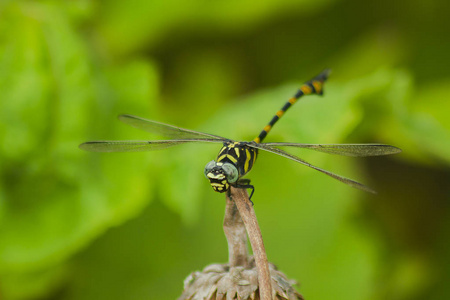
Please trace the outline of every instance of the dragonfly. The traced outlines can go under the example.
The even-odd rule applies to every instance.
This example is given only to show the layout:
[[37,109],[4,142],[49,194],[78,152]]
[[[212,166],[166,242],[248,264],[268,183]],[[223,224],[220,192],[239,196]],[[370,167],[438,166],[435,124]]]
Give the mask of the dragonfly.
[[280,147],[308,149],[325,153],[357,157],[363,157],[387,155],[399,153],[401,149],[390,145],[382,144],[313,144],[276,142],[266,143],[262,142],[274,125],[301,96],[314,94],[323,95],[323,84],[329,76],[330,70],[326,69],[316,76],[302,85],[296,92],[273,117],[256,138],[251,141],[237,141],[216,135],[196,131],[154,121],[131,115],[125,114],[118,117],[122,122],[144,131],[158,135],[167,139],[161,140],[127,141],[113,141],[103,140],[86,142],[78,146],[83,150],[95,152],[135,152],[165,149],[174,146],[190,143],[219,143],[223,145],[216,158],[207,163],[204,170],[204,174],[209,181],[214,191],[221,193],[230,192],[230,187],[251,189],[250,200],[255,190],[254,186],[250,184],[250,179],[243,178],[252,168],[256,161],[259,151],[269,152],[289,159],[318,171],[352,187],[371,193],[376,193],[374,190],[363,184],[356,181],[336,174],[311,164],[304,160],[281,149]]

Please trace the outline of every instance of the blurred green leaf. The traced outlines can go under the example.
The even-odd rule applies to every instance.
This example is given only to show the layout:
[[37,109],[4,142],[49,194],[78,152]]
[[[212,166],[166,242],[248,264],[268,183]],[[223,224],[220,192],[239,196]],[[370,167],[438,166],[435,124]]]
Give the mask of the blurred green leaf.
[[348,80],[366,76],[374,71],[397,65],[405,59],[406,46],[404,41],[397,31],[382,27],[363,32],[363,33],[332,55],[331,58],[327,58],[328,65],[332,67],[333,74],[338,74],[338,80]]
[[448,164],[449,160],[448,154],[450,150],[450,134],[445,117],[442,113],[449,105],[449,101],[446,100],[445,96],[449,89],[438,88],[433,85],[429,86],[424,86],[422,91],[417,91],[413,87],[413,80],[409,74],[400,71],[385,74],[385,78],[391,78],[392,83],[387,86],[385,96],[381,98],[385,104],[388,114],[385,113],[384,121],[378,125],[380,125],[379,133],[385,140],[406,150],[402,157],[421,163],[439,166],[443,163]]
[[2,15],[1,36],[7,40],[0,47],[1,58],[0,65],[0,106],[1,114],[0,133],[2,141],[0,155],[4,158],[1,171],[2,187],[0,207],[0,291],[6,298],[23,299],[29,295],[47,293],[50,286],[56,286],[64,278],[46,270],[55,268],[57,274],[61,274],[56,266],[80,249],[110,226],[119,224],[139,212],[151,199],[150,192],[153,187],[149,170],[151,162],[146,156],[103,156],[85,153],[78,149],[78,145],[89,138],[112,137],[121,133],[114,124],[118,123],[112,116],[125,111],[153,111],[157,93],[157,78],[155,68],[147,62],[141,61],[104,67],[93,61],[89,50],[73,27],[65,7],[43,3],[13,3]]
[[[111,50],[123,54],[145,46],[153,45],[170,35],[179,36],[187,32],[194,31],[214,34],[215,31],[231,32],[236,33],[246,32],[262,22],[282,14],[300,12],[305,15],[334,1],[328,0],[313,1],[309,0],[295,1],[291,0],[255,2],[251,0],[241,1],[215,2],[195,1],[185,2],[174,0],[167,1],[160,0],[156,1],[134,0],[125,2],[121,1],[103,1],[98,24],[98,38],[108,44]],[[166,14],[161,14],[162,11],[171,12]],[[133,22],[128,21],[133,18]]]

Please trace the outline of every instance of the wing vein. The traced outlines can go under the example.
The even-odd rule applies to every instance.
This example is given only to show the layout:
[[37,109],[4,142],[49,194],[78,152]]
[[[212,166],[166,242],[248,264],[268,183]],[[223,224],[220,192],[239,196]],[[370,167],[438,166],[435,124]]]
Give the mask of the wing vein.
[[174,146],[183,144],[188,143],[198,142],[215,143],[222,143],[222,140],[210,139],[182,139],[178,140],[169,140],[147,141],[91,141],[83,143],[79,147],[84,150],[94,152],[137,152],[159,150]]
[[314,144],[292,143],[264,143],[262,144],[271,147],[293,147],[307,149],[326,153],[347,156],[362,157],[375,156],[395,154],[402,151],[398,148],[390,145],[380,144]]
[[351,186],[358,189],[372,193],[376,193],[374,190],[360,183],[353,180],[336,174],[318,167],[313,165],[298,157],[288,153],[278,148],[272,147],[265,144],[252,143],[248,143],[248,146],[279,155],[297,162],[311,168],[323,173],[333,178]]
[[164,137],[171,139],[194,139],[201,140],[199,139],[210,140],[212,139],[217,140],[226,140],[225,138],[218,136],[210,134],[187,129],[159,122],[146,119],[131,115],[124,114],[118,116],[119,120],[126,124],[145,131],[151,133]]

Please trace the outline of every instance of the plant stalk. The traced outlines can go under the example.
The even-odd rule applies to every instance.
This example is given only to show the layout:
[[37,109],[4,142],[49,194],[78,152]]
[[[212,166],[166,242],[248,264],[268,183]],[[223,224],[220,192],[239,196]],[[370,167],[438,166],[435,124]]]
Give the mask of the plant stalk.
[[249,264],[248,252],[247,243],[247,234],[246,229],[244,223],[234,202],[227,197],[225,215],[223,225],[224,232],[228,242],[229,262],[230,267],[234,267],[241,266],[247,268]]
[[[260,229],[253,206],[249,199],[248,192],[244,189],[230,187],[230,197],[227,196],[227,202],[226,213],[229,212],[229,216],[225,215],[224,226],[225,231],[225,222],[231,217],[237,218],[236,213],[230,206],[233,201],[245,226],[252,248],[258,275],[258,280],[260,296],[260,300],[272,300],[272,292],[271,279],[268,261]],[[238,241],[242,242],[242,238],[239,233],[235,240],[231,237],[232,242],[230,247],[230,239],[226,233],[229,244],[229,250],[231,247],[232,251],[230,254],[230,265],[242,262],[248,264],[248,258],[244,260],[241,258],[243,249],[240,247],[235,248],[234,244]]]

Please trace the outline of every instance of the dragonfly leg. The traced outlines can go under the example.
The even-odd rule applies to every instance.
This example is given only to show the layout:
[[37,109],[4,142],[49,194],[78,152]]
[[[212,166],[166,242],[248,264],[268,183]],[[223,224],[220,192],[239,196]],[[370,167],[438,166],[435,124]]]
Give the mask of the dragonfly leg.
[[231,189],[228,189],[226,192],[228,198],[232,201],[233,201],[232,194],[231,193]]
[[251,200],[252,197],[254,193],[255,189],[253,185],[250,185],[250,179],[241,179],[236,183],[236,187],[239,188],[250,189],[252,190],[249,199],[253,206],[254,204]]

